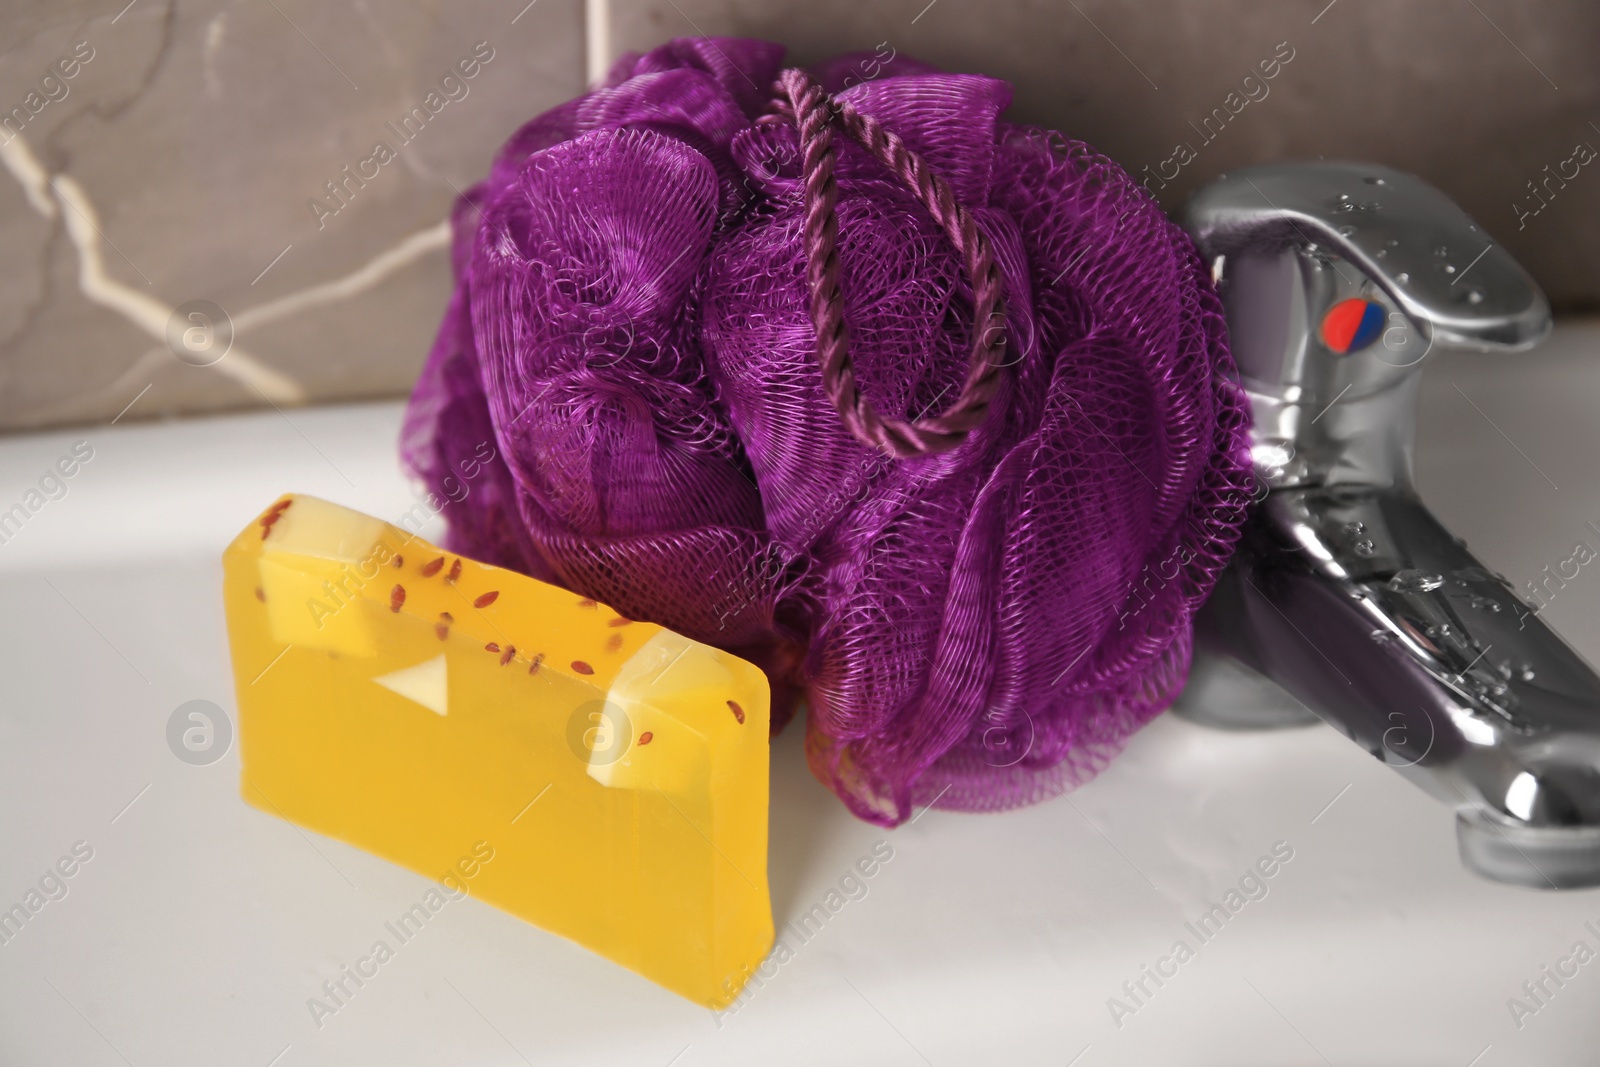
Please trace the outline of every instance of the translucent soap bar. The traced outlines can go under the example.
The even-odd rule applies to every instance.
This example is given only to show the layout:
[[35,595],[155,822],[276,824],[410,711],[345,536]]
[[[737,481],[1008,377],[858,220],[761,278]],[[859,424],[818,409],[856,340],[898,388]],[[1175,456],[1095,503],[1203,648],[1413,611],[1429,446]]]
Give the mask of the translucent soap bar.
[[225,603],[238,700],[243,797],[264,810],[437,879],[465,857],[493,855],[462,882],[472,894],[546,930],[565,936],[704,1006],[726,1007],[774,942],[767,878],[769,693],[764,674],[750,663],[544,582],[445,552],[390,524],[315,498],[285,495],[240,534],[225,552]]

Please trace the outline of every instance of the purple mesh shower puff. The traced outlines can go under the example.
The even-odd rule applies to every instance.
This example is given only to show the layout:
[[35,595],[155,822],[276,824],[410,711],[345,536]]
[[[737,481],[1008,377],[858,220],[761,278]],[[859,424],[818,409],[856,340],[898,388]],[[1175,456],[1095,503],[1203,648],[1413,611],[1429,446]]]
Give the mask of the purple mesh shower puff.
[[[682,39],[619,62],[603,86],[531,120],[505,144],[487,179],[462,196],[453,215],[456,289],[404,420],[403,460],[448,507],[452,549],[545,579],[757,661],[773,681],[775,724],[805,700],[810,767],[862,819],[893,826],[920,804],[989,811],[1040,801],[1090,777],[1179,692],[1189,666],[1192,617],[1225,565],[1251,497],[1242,404],[1212,283],[1187,239],[1118,165],[1058,133],[1001,122],[1010,86],[989,77],[940,73],[912,60],[840,56],[811,72],[823,87],[902,138],[953,190],[985,236],[1003,275],[1007,366],[985,421],[952,451],[897,460],[855,438],[823,392],[807,295],[798,133],[793,122],[767,117],[783,48],[753,39]],[[850,352],[863,397],[891,419],[938,415],[962,387],[972,346],[973,290],[960,254],[903,183],[858,145],[836,134],[837,244]]]

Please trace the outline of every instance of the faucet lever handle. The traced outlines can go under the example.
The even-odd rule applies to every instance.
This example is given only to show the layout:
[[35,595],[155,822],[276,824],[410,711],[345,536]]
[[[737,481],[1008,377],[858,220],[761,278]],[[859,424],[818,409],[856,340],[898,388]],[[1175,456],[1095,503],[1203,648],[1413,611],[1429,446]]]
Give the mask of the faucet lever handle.
[[1538,285],[1522,267],[1444,194],[1412,175],[1391,168],[1367,164],[1317,162],[1258,166],[1231,172],[1195,194],[1187,207],[1185,226],[1208,261],[1247,252],[1270,253],[1293,247],[1330,253],[1360,269],[1425,334],[1449,346],[1493,350],[1519,350],[1536,344],[1550,329],[1550,307]]

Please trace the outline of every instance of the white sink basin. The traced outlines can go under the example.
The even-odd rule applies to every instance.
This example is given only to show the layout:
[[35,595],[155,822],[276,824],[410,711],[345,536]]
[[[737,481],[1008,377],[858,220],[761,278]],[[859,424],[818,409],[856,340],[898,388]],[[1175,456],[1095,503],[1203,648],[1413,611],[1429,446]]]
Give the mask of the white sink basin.
[[[221,546],[280,490],[303,490],[395,519],[413,504],[393,459],[399,406],[391,404],[45,434],[0,443],[0,509],[8,508],[81,439],[94,454],[0,549],[0,812],[0,909],[19,902],[80,840],[93,854],[0,950],[0,1062],[22,1064],[247,1065],[709,1064],[1398,1065],[1595,1064],[1600,961],[1568,962],[1577,942],[1600,954],[1600,892],[1543,893],[1486,883],[1458,865],[1452,813],[1325,727],[1247,735],[1214,732],[1165,716],[1140,734],[1103,776],[1063,800],[995,817],[932,812],[889,834],[855,821],[806,771],[796,730],[775,744],[771,873],[779,934],[793,952],[737,1011],[718,1018],[576,947],[473,900],[451,905],[319,1025],[306,1002],[388,934],[383,924],[420,899],[426,880],[246,807],[237,797],[237,753],[202,767],[180,762],[166,746],[168,716],[192,698],[234,709],[219,593]],[[1576,540],[1600,546],[1600,395],[1600,327],[1566,324],[1536,353],[1492,358],[1439,353],[1425,377],[1418,480],[1431,506],[1485,561],[1518,583],[1569,557]],[[1585,571],[1552,602],[1546,615],[1588,659],[1600,661],[1600,571]],[[806,940],[788,925],[814,909],[881,840],[894,855]],[[1193,929],[1272,849],[1293,854],[1224,923],[1204,940]],[[1559,988],[1542,968],[1567,968]],[[1538,1003],[1523,982],[1545,983]]]

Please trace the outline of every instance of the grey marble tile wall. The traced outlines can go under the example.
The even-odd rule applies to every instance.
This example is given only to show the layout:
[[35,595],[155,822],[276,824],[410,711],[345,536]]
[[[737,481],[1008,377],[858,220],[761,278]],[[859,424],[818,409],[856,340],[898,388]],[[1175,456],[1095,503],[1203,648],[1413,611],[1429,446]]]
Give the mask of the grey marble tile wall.
[[[582,0],[541,0],[530,6],[483,0],[422,3],[210,0],[196,2],[7,0],[0,14],[0,315],[0,429],[111,419],[134,400],[125,420],[171,413],[403,393],[418,370],[448,295],[449,269],[442,226],[456,193],[482,176],[496,147],[523,120],[583,90]],[[188,363],[175,358],[165,336],[174,327]],[[211,364],[231,330],[231,351]]]
[[[733,34],[785,40],[801,63],[846,50],[907,52],[950,69],[990,72],[1015,84],[1014,119],[1042,123],[1093,143],[1148,183],[1169,210],[1216,173],[1250,162],[1313,157],[1372,159],[1418,172],[1454,197],[1534,271],[1561,310],[1600,308],[1600,81],[1600,6],[1586,0],[883,0],[339,0],[133,0],[10,0],[0,12],[0,267],[0,430],[250,406],[403,394],[418,370],[449,291],[442,225],[453,196],[482,175],[495,148],[520,121],[581,91],[591,71],[618,55],[682,35]],[[232,332],[227,357],[209,360]]]

